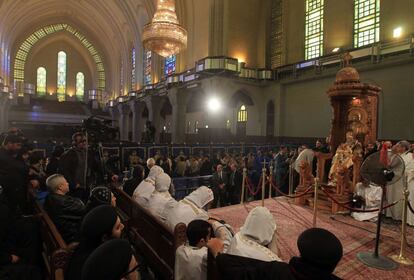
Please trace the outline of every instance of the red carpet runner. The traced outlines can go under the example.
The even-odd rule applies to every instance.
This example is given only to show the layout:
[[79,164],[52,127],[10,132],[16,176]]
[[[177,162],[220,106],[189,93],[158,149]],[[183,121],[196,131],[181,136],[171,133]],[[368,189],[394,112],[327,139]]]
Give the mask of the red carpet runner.
[[[370,268],[364,265],[356,259],[356,254],[361,251],[374,251],[374,245],[376,224],[369,222],[359,222],[348,216],[337,215],[333,216],[322,212],[318,212],[317,226],[332,231],[341,241],[344,248],[344,256],[335,271],[336,275],[342,278],[355,280],[362,279],[366,280],[370,279],[374,280],[387,279],[414,279],[414,266],[406,266],[400,265],[398,269],[394,271],[384,271]],[[311,209],[298,206],[291,203],[284,198],[265,200],[265,205],[275,217],[277,228],[278,247],[280,251],[280,256],[284,261],[288,261],[291,256],[298,254],[296,243],[297,238],[302,231],[312,226],[313,213]],[[249,211],[255,207],[261,205],[261,201],[255,201],[242,205],[237,205],[214,209],[209,211],[211,215],[224,220],[234,228],[236,233],[242,225]],[[391,224],[386,222],[382,226],[381,233],[380,254],[386,256],[399,253],[400,244],[400,225]],[[414,261],[414,227],[408,227],[407,232],[408,245],[407,254]]]

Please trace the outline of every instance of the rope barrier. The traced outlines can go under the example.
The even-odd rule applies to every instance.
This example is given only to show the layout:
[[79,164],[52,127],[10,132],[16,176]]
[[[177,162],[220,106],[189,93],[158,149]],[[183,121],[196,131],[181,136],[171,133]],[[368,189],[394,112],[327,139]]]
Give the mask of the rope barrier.
[[280,189],[277,185],[275,185],[273,181],[269,179],[270,183],[274,190],[283,196],[290,198],[298,198],[304,196],[304,195],[313,193],[313,186],[310,186],[302,193],[294,195],[290,195],[283,192]]
[[247,176],[246,178],[246,185],[251,195],[254,196],[258,194],[261,189],[262,180],[262,176],[261,175],[257,188],[256,186],[256,191],[253,191],[254,186],[253,185],[253,184]]
[[407,201],[408,207],[412,214],[414,214],[414,209],[410,202],[411,201]]
[[[336,199],[326,190],[322,187],[321,186],[322,191],[333,201],[337,204],[353,212],[359,212],[363,213],[376,212],[380,210],[379,208],[367,210],[363,210],[347,206],[348,203],[349,205],[349,202],[346,203],[340,202]],[[383,207],[383,211],[384,210],[391,207],[395,205],[399,202],[403,200],[401,199]]]

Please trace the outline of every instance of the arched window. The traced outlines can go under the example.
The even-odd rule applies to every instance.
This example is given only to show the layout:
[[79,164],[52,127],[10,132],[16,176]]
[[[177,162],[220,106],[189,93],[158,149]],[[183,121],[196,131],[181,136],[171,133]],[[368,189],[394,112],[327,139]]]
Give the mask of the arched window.
[[380,37],[380,0],[354,0],[354,47],[356,48],[371,44],[379,41]]
[[239,108],[237,120],[239,122],[247,122],[248,118],[247,111],[247,109],[245,105],[241,105],[240,110]]
[[46,81],[47,73],[45,68],[43,67],[39,67],[37,70],[37,85],[36,90],[39,97],[42,97],[46,95]]
[[152,67],[152,52],[150,51],[144,51],[144,85],[147,85],[152,83],[151,71]]
[[323,29],[324,7],[324,0],[306,0],[305,27],[305,58],[306,60],[318,57],[323,55]]
[[79,101],[84,101],[84,83],[85,83],[84,79],[84,75],[82,72],[78,72],[76,76],[76,99]]
[[59,102],[65,101],[66,89],[66,69],[67,57],[65,52],[61,51],[58,54],[58,61],[57,82],[57,97]]
[[136,90],[137,88],[136,83],[137,85],[136,76],[136,51],[134,47],[133,46],[131,53],[131,88],[132,90]]
[[166,58],[165,57],[164,72],[165,76],[168,76],[174,73],[175,73],[176,69],[176,55],[173,55]]

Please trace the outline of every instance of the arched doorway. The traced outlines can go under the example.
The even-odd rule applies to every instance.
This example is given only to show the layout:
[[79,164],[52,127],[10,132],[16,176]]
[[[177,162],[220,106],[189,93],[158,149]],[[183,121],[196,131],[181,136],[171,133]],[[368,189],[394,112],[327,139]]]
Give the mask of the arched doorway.
[[248,118],[248,113],[246,105],[243,104],[239,107],[237,115],[237,127],[236,134],[239,139],[239,137],[243,138],[246,137],[246,130]]
[[275,108],[274,103],[271,99],[267,104],[267,108],[266,113],[267,111],[266,120],[266,136],[269,140],[270,139],[274,136],[274,129],[275,119],[274,121],[275,115]]

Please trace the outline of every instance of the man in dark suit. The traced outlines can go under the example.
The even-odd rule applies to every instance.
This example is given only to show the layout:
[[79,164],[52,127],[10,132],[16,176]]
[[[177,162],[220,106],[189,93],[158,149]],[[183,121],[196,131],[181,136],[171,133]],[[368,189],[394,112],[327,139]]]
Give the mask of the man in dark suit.
[[226,187],[228,183],[228,178],[227,174],[223,171],[223,167],[220,163],[216,168],[216,172],[213,175],[212,180],[212,184],[214,195],[213,207],[222,207],[227,205],[227,191]]
[[231,174],[230,172],[229,179],[228,187],[229,193],[229,197],[231,205],[238,204],[240,203],[241,196],[241,192],[243,176],[241,172],[237,169],[237,165],[235,163],[231,163],[230,166]]

